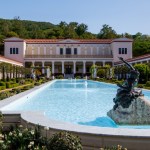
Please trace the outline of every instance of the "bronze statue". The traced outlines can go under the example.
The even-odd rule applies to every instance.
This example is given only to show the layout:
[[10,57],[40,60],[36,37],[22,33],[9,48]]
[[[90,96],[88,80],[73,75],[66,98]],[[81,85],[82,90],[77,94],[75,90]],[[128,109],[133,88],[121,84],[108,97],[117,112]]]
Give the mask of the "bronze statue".
[[118,87],[119,85],[119,89],[117,90],[117,94],[115,98],[113,100],[115,104],[113,109],[115,110],[120,104],[123,108],[128,108],[131,103],[133,99],[141,95],[142,95],[142,93],[141,89],[135,89],[135,86],[137,86],[139,78],[140,73],[130,64],[121,57],[119,57],[120,60],[126,64],[126,65],[130,70],[128,79],[125,80],[121,86],[121,84],[117,84]]

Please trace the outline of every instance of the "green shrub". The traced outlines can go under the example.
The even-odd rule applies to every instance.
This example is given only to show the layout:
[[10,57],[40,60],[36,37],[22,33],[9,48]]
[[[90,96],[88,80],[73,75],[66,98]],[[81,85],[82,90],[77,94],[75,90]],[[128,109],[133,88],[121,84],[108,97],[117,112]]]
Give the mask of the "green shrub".
[[117,81],[119,80],[115,81],[116,84],[122,84],[122,81]]
[[6,86],[0,86],[0,90],[2,90],[6,89]]
[[10,95],[10,93],[8,92],[4,92],[0,93],[0,100],[2,100],[9,97]]
[[35,80],[29,78],[24,80],[29,83],[33,83],[34,81]]
[[144,85],[142,84],[138,84],[138,86],[136,87],[140,88],[144,88]]
[[12,92],[16,94],[21,93],[21,89],[19,88],[15,89],[12,89]]
[[0,82],[0,86],[6,86],[6,83],[4,82]]
[[77,76],[74,78],[78,79],[81,79],[81,76]]
[[19,86],[19,83],[14,83],[10,86],[15,87]]
[[25,84],[25,79],[21,79],[19,82],[20,86],[21,85]]
[[22,88],[24,89],[22,90],[29,90],[30,88],[30,86],[26,86]]
[[33,85],[38,86],[42,84],[39,82],[35,82],[35,84]]
[[82,150],[82,147],[81,142],[79,138],[79,137],[76,136],[68,132],[61,132],[54,134],[50,140],[48,147],[49,150]]
[[150,81],[147,81],[146,84],[147,87],[150,87]]
[[6,82],[6,88],[12,88],[12,83],[10,82]]
[[110,81],[115,82],[118,80],[113,78],[113,79]]
[[64,76],[63,75],[59,75],[55,77],[58,79],[64,79]]
[[13,82],[16,83],[16,79],[14,78],[10,80]]
[[97,79],[100,81],[104,81],[106,79],[102,78]]

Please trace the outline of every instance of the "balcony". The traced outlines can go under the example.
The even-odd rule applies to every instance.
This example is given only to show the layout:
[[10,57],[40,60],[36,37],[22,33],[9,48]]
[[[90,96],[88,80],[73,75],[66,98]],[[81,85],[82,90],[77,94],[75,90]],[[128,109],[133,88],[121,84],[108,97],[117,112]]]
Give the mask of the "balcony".
[[25,55],[25,58],[113,58],[113,56],[111,55]]

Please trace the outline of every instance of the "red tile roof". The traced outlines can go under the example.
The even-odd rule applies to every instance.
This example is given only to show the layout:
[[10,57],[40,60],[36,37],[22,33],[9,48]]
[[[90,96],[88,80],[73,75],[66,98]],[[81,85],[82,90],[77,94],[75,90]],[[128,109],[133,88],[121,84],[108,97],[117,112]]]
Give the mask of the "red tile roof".
[[[127,62],[131,62],[140,60],[150,58],[150,54],[146,54],[144,55],[132,58],[126,60]],[[118,64],[122,64],[122,61],[119,61],[114,63],[117,65]]]
[[19,66],[23,66],[23,63],[16,61],[13,60],[2,56],[0,54],[0,62],[4,62],[12,64],[15,64]]
[[[96,44],[101,43],[108,43],[108,44],[112,42],[112,40],[111,39],[26,39],[24,40],[28,43],[52,43],[61,44],[62,42],[62,44],[66,43],[70,44],[70,43],[79,44],[88,43],[86,44],[90,43],[88,44],[93,43],[98,43]],[[69,40],[73,41],[71,42],[67,42]],[[66,40],[66,42],[64,41]]]

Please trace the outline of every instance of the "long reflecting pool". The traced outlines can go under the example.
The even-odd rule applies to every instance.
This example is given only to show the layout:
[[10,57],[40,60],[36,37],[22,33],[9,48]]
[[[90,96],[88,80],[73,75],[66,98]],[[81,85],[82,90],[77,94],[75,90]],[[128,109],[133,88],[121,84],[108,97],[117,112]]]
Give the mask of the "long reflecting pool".
[[[113,99],[116,94],[118,88],[116,85],[99,82],[90,81],[82,80],[57,80],[51,84],[51,83],[32,93],[22,98],[17,101],[10,104],[0,110],[27,111],[40,111],[44,112],[45,116],[49,117],[50,119],[57,120],[74,123],[75,124],[94,126],[106,127],[121,128],[150,128],[150,126],[119,126],[111,119],[107,116],[107,112],[114,106]],[[146,90],[142,90],[144,94],[147,99],[150,99],[150,91]]]

